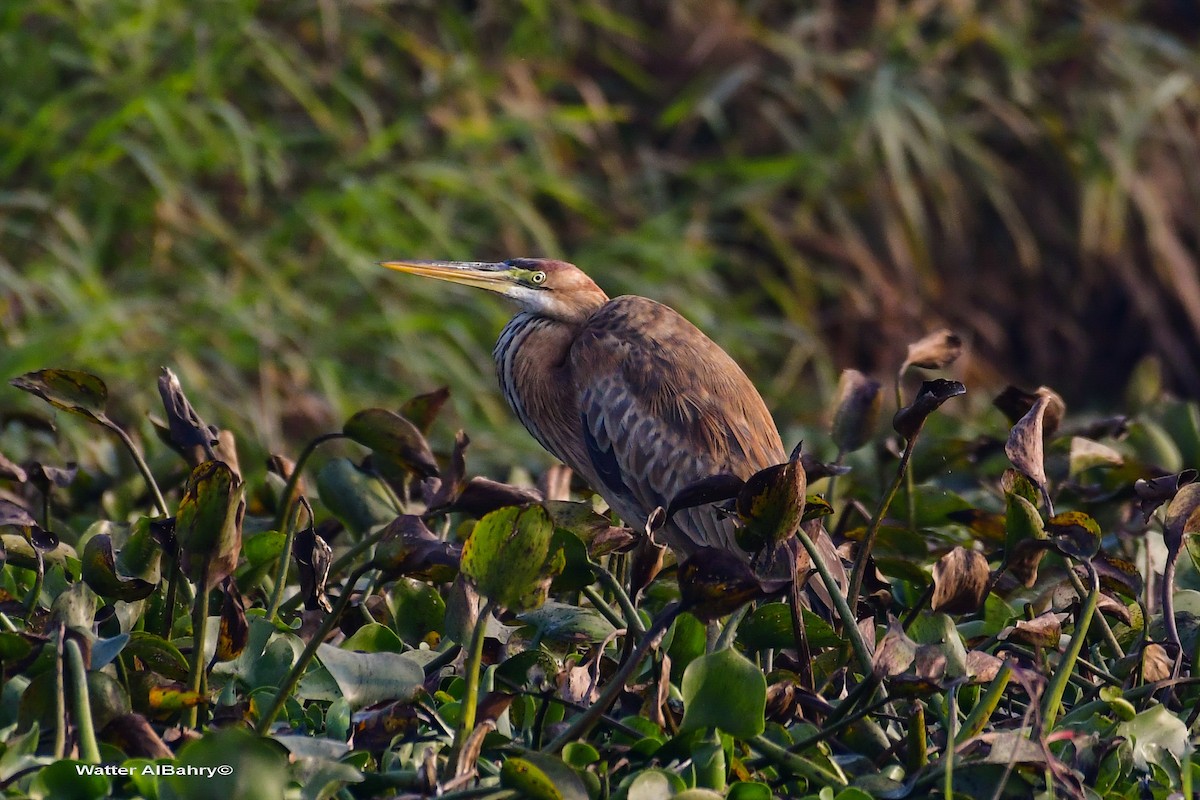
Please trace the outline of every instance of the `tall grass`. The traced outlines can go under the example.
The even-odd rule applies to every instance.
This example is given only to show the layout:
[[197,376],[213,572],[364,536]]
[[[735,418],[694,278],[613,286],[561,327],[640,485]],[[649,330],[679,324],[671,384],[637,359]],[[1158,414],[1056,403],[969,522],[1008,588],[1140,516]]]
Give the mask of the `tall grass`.
[[448,381],[459,419],[477,435],[543,463],[535,445],[512,423],[494,386],[488,351],[507,309],[486,298],[384,273],[373,262],[392,257],[563,256],[585,266],[612,294],[638,292],[670,303],[697,321],[745,363],[784,425],[811,418],[827,396],[836,366],[885,364],[912,334],[943,320],[971,336],[982,368],[1080,394],[1121,381],[1138,357],[1155,352],[1179,389],[1200,393],[1200,217],[1200,97],[1195,22],[1096,5],[999,2],[756,3],[605,0],[472,3],[14,0],[0,7],[0,375],[52,365],[76,365],[141,385],[167,362],[199,396],[225,399],[212,415],[259,432],[261,449],[295,448],[293,439],[370,402],[388,404]]

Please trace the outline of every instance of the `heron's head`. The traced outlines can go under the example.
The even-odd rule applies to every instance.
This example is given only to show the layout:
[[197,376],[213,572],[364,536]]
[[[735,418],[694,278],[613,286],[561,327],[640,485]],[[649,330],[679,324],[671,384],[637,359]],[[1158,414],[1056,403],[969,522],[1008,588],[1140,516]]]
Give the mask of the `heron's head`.
[[610,299],[582,270],[566,262],[548,259],[517,258],[500,262],[401,261],[382,262],[382,266],[400,271],[483,289],[503,295],[515,301],[522,309],[539,315],[566,322],[581,322]]

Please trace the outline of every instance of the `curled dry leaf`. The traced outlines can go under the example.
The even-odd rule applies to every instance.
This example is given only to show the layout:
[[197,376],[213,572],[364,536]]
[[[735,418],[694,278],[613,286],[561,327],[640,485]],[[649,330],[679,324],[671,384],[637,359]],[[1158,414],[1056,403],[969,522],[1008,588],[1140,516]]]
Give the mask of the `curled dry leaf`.
[[881,383],[856,370],[846,369],[842,373],[839,381],[837,403],[832,426],[832,438],[840,453],[848,453],[859,449],[869,441],[877,426],[881,407]]
[[961,382],[943,379],[924,381],[912,404],[899,410],[893,418],[893,428],[904,438],[911,441],[923,426],[927,418],[944,403],[951,398],[965,394],[967,389]]
[[414,577],[431,582],[440,583],[452,580],[459,570],[460,550],[437,537],[426,525],[420,517],[415,515],[400,515],[387,526],[377,547],[373,563],[389,576],[401,576]]
[[994,399],[993,404],[1007,416],[1010,422],[1014,424],[1027,415],[1036,403],[1042,398],[1047,398],[1047,406],[1043,418],[1043,432],[1047,438],[1053,436],[1059,427],[1066,411],[1066,404],[1058,393],[1046,386],[1041,386],[1035,392],[1029,393],[1014,386],[1010,386]]
[[1198,474],[1197,469],[1187,469],[1180,472],[1148,479],[1140,479],[1135,482],[1134,487],[1135,493],[1139,499],[1144,522],[1148,522],[1156,509],[1162,504],[1171,500],[1182,487],[1196,481]]
[[320,609],[328,612],[333,609],[326,593],[326,583],[332,562],[332,548],[322,537],[317,534],[312,524],[310,510],[310,524],[296,534],[293,543],[293,554],[297,563],[302,596],[306,610]]
[[246,617],[244,600],[231,574],[222,581],[222,590],[223,598],[216,647],[212,662],[226,662],[237,658],[246,648],[249,638],[249,629]]
[[1005,452],[1011,463],[1037,486],[1040,492],[1045,496],[1047,483],[1044,461],[1044,418],[1051,401],[1048,396],[1040,396],[1026,414],[1013,425],[1005,447]]
[[19,483],[24,483],[27,479],[27,473],[23,468],[0,453],[0,479],[14,480]]
[[1034,646],[1056,648],[1061,637],[1061,624],[1070,614],[1057,612],[1046,612],[1030,620],[1020,620],[1013,626],[1006,627],[999,635],[999,639],[1026,643]]
[[188,453],[194,448],[202,448],[210,459],[214,457],[213,449],[218,443],[218,428],[205,424],[187,398],[177,377],[169,368],[163,367],[158,382],[158,389],[162,399],[167,419],[169,442],[175,449],[183,453]]
[[950,365],[960,357],[963,351],[962,338],[948,329],[943,328],[929,334],[908,346],[906,358],[901,368],[901,374],[911,367],[927,369],[942,369]]
[[982,606],[985,598],[990,572],[987,560],[982,554],[959,546],[938,560],[933,569],[934,592],[931,601],[934,612],[961,613],[972,613]]
[[916,642],[909,638],[898,621],[892,620],[887,632],[879,643],[874,655],[872,667],[874,676],[880,679],[893,677],[906,673],[912,665],[919,647]]
[[1200,531],[1200,483],[1190,483],[1180,488],[1168,506],[1164,522],[1164,539],[1169,551],[1178,552],[1185,535]]
[[413,423],[396,413],[380,408],[372,408],[355,413],[343,426],[344,435],[371,450],[381,471],[387,476],[393,467],[416,475],[422,479],[437,476],[439,472],[438,466],[423,435]]
[[1170,679],[1174,673],[1174,662],[1163,645],[1155,643],[1149,643],[1143,648],[1141,656],[1141,663],[1143,680],[1148,683],[1152,683]]

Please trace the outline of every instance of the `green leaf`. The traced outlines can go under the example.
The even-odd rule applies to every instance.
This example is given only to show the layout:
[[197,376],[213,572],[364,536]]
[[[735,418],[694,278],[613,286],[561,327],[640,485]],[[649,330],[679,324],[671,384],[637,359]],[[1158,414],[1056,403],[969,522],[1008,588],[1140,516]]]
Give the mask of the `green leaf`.
[[145,598],[155,591],[156,584],[137,578],[126,578],[117,573],[111,538],[108,534],[97,534],[87,540],[82,559],[82,577],[92,590],[102,597],[131,602]]
[[[289,781],[287,757],[279,745],[238,728],[231,727],[210,732],[185,746],[179,751],[176,763],[178,767],[208,767],[212,772],[204,772],[204,779],[198,779],[195,774],[181,774],[163,777],[159,781],[171,789],[171,796],[180,800],[210,800],[214,798],[236,798],[240,800],[275,800],[285,796]],[[218,769],[232,768],[228,775]]]
[[[423,479],[437,476],[439,472],[437,463],[421,431],[409,420],[389,410],[373,407],[354,414],[344,425],[343,432],[347,437],[370,449],[378,459],[399,467]],[[383,473],[388,474],[383,463],[377,463]]]
[[350,651],[360,651],[366,653],[402,653],[405,649],[404,644],[396,633],[389,628],[378,623],[368,623],[357,630],[340,645],[342,649]]
[[461,561],[461,571],[480,593],[502,607],[517,611],[535,608],[545,601],[552,577],[563,568],[562,551],[549,552],[554,527],[546,510],[539,505],[525,508],[508,507],[489,513],[477,522],[463,549]]
[[1182,720],[1162,705],[1155,705],[1130,720],[1122,723],[1118,726],[1117,735],[1130,738],[1133,742],[1133,763],[1139,769],[1146,770],[1149,764],[1161,763],[1164,752],[1169,753],[1177,760],[1182,759],[1189,747],[1187,727]]
[[[770,648],[781,649],[795,646],[795,635],[793,628],[790,604],[781,602],[759,604],[743,621],[738,629],[738,642],[749,651],[765,650]],[[815,649],[840,646],[843,640],[824,619],[803,607],[803,618],[810,647]]]
[[199,581],[202,574],[207,575],[207,589],[215,586],[236,567],[241,548],[241,527],[244,504],[242,500],[243,484],[226,463],[216,460],[203,462],[194,469],[188,479],[176,518],[175,533],[183,553],[185,570],[192,581]]
[[392,585],[390,606],[395,624],[396,633],[409,645],[417,646],[433,633],[442,631],[446,612],[446,604],[440,592],[434,587],[421,581],[410,578],[400,578]]
[[583,783],[573,769],[556,757],[530,751],[521,757],[510,757],[503,764],[500,775],[501,786],[518,791],[524,797],[534,800],[588,800],[588,795]]
[[765,730],[766,681],[760,669],[733,649],[727,649],[694,660],[685,671],[682,684],[685,713],[680,728],[682,732],[711,727],[716,727],[737,738],[748,739],[760,734]]
[[134,631],[122,652],[126,658],[136,658],[142,662],[142,668],[174,680],[183,681],[189,677],[189,663],[175,645],[153,634],[142,631]]
[[85,372],[61,369],[46,369],[25,374],[11,380],[11,385],[35,395],[57,408],[100,422],[107,422],[105,411],[107,399],[107,387],[100,378]]
[[62,760],[41,769],[31,783],[28,796],[34,800],[66,800],[88,800],[108,797],[112,788],[110,778],[102,774],[90,774],[84,771],[88,767],[97,767],[78,760]]
[[540,608],[518,614],[518,619],[538,630],[544,638],[554,641],[580,643],[596,643],[604,641],[615,631],[614,626],[594,609],[580,607],[554,601],[547,601]]
[[348,459],[336,458],[329,461],[318,471],[316,483],[321,502],[354,533],[362,534],[397,517],[397,511],[382,483],[377,477],[361,470]]
[[347,702],[355,709],[386,700],[412,700],[421,689],[424,682],[424,672],[419,662],[405,655],[387,652],[373,653],[357,653],[322,643],[318,650],[318,658],[333,677]]

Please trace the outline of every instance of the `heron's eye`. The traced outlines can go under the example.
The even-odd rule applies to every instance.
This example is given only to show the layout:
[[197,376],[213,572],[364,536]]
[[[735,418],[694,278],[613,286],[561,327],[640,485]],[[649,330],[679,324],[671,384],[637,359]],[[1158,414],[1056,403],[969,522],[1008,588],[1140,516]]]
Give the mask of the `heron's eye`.
[[533,272],[530,277],[530,281],[535,285],[540,285],[544,284],[546,277],[546,273],[541,271]]

